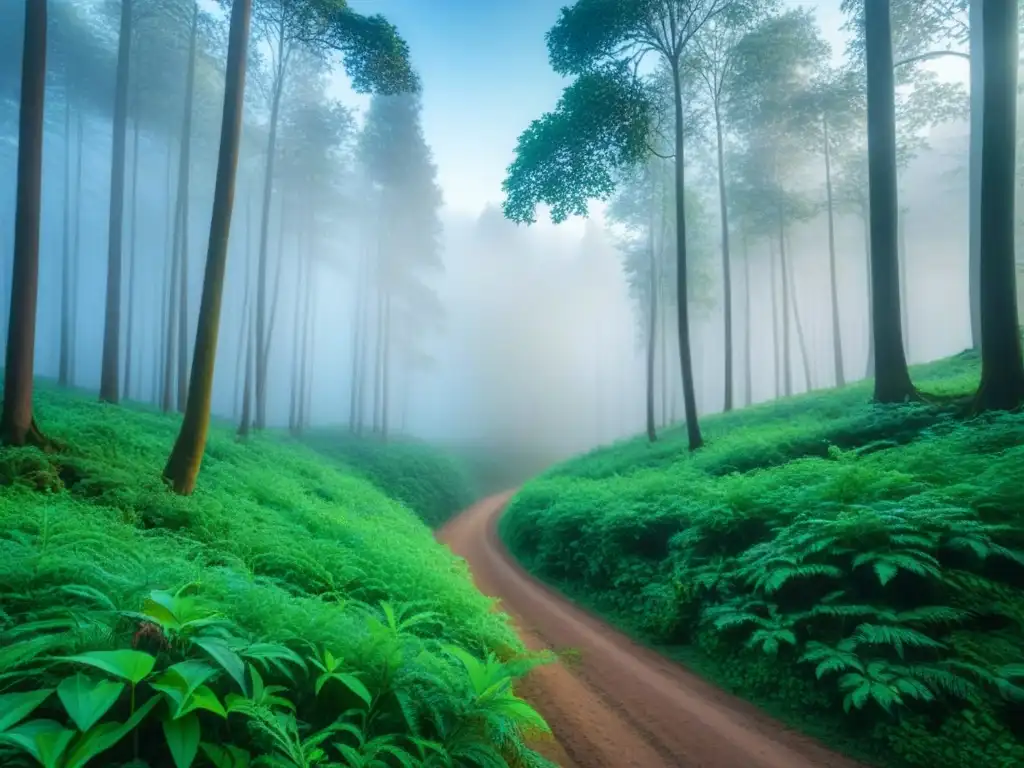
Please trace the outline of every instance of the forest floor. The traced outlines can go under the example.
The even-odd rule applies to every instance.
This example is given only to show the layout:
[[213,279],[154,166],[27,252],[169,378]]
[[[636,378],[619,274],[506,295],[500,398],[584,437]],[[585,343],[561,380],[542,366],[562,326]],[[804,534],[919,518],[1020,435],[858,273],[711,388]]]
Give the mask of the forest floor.
[[831,768],[853,768],[857,763],[835,754],[759,712],[755,707],[730,695],[638,644],[529,576],[511,558],[497,536],[497,522],[511,495],[502,493],[477,503],[442,529],[438,537],[468,561],[475,583],[483,593],[500,599],[500,608],[512,617],[527,648],[563,654],[563,662],[533,669],[518,691],[544,715],[556,736],[556,744],[538,744],[538,751],[565,768]]
[[[978,385],[980,369],[977,353],[968,352],[911,369],[925,401],[886,406],[871,403],[871,381],[765,403],[702,419],[706,446],[691,454],[682,426],[665,429],[653,445],[641,436],[603,447],[553,467],[518,490],[496,524],[501,543],[522,570],[638,642],[586,629],[596,624],[561,598],[534,626],[554,646],[584,645],[581,667],[634,735],[652,732],[684,756],[719,738],[726,756],[746,743],[691,713],[683,717],[673,696],[689,681],[667,658],[833,749],[866,764],[891,768],[962,768],[967,764],[1009,768],[1024,765],[1024,468],[1024,412],[970,415],[970,397]],[[512,567],[491,563],[483,588],[504,596],[525,588]],[[497,558],[494,528],[479,522],[483,550],[468,550],[475,559]],[[649,677],[654,668],[670,687],[656,695],[629,681]],[[507,606],[513,613],[551,604],[512,593]],[[736,753],[701,765],[761,765]],[[614,726],[601,724],[591,738],[606,739]],[[728,713],[747,710],[721,704]],[[634,672],[630,653],[641,661]]]

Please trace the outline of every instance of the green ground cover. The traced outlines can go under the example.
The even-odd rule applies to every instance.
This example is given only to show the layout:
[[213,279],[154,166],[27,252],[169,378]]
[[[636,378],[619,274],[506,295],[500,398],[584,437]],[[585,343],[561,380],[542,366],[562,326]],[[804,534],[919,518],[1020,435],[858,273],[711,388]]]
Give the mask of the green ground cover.
[[913,370],[921,390],[938,395],[929,405],[873,406],[866,382],[706,419],[707,447],[691,456],[682,431],[670,431],[654,446],[640,438],[607,447],[557,466],[521,489],[501,521],[500,533],[514,555],[534,574],[585,603],[634,635],[800,728],[876,765],[937,768],[1024,766],[1024,414],[999,414],[965,421],[950,402],[978,385],[978,363],[972,352]]
[[[108,406],[43,385],[38,392],[37,419],[64,448],[49,455],[30,449],[0,449],[0,765],[149,765],[282,766],[548,765],[523,745],[526,736],[545,729],[542,720],[511,692],[513,683],[532,665],[503,616],[471,584],[464,565],[435,542],[427,525],[360,475],[339,469],[333,460],[284,438],[264,436],[240,444],[227,426],[213,428],[198,490],[186,499],[165,490],[159,475],[178,420],[143,408]],[[418,511],[425,518],[442,508],[438,493]],[[394,489],[395,496],[415,507],[418,500]]]

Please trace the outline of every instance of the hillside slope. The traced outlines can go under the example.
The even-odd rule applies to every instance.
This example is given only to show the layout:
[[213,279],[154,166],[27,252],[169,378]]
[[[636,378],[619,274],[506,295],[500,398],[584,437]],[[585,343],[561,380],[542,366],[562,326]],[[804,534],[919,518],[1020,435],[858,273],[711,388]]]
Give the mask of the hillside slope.
[[[818,393],[706,419],[707,448],[691,456],[678,429],[651,446],[640,438],[592,452],[555,468],[520,490],[500,523],[501,537],[529,571],[719,684],[851,754],[879,765],[949,768],[1024,765],[1024,418],[1024,414],[992,415],[965,422],[938,405],[871,406],[867,383],[842,390]],[[966,354],[914,370],[915,381],[926,391],[947,396],[971,391],[979,378],[975,355]]]
[[[322,745],[336,760],[399,752],[423,765],[432,751],[465,765],[476,749],[518,758],[526,765],[546,764],[523,746],[523,738],[545,726],[507,687],[533,665],[504,617],[472,586],[464,564],[435,542],[428,527],[361,477],[344,473],[309,449],[269,436],[240,443],[226,427],[212,430],[198,490],[192,497],[178,497],[164,488],[160,474],[178,419],[135,407],[115,407],[43,386],[37,396],[37,419],[63,449],[55,453],[0,448],[0,763],[18,766],[16,755],[38,753],[41,738],[73,753],[120,733],[98,762],[115,766],[139,757],[152,764],[228,765],[218,748],[310,761]],[[76,709],[84,700],[97,707],[98,724]],[[117,730],[120,721],[137,732],[130,740]],[[480,686],[505,685],[482,700]],[[135,723],[129,716],[145,709],[145,719]],[[130,699],[119,678],[133,683]]]

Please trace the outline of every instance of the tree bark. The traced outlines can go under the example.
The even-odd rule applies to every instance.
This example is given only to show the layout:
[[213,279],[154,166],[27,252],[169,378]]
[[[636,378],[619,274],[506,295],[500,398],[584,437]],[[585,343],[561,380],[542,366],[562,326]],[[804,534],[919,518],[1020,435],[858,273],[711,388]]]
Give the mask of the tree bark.
[[267,326],[267,281],[269,238],[269,225],[273,187],[279,117],[289,51],[286,45],[285,17],[282,15],[278,33],[278,64],[274,77],[265,166],[257,281],[256,336],[256,364],[255,381],[256,413],[255,427],[262,430],[266,424],[266,396],[269,348],[269,334]]
[[246,348],[247,331],[251,324],[250,318],[251,310],[251,267],[252,195],[247,193],[246,202],[244,260],[244,286],[243,303],[236,356],[233,415],[236,420],[240,417],[239,404],[243,378],[244,352]]
[[652,203],[648,230],[649,280],[650,297],[649,308],[649,321],[647,331],[646,372],[646,431],[650,442],[656,442],[657,436],[655,409],[655,367],[657,346],[659,309],[658,302],[659,285],[658,276],[658,261],[655,248],[655,225],[654,204]]
[[130,211],[130,222],[131,236],[128,259],[128,292],[125,349],[125,361],[124,396],[131,400],[132,392],[133,340],[135,284],[135,270],[137,257],[138,229],[138,188],[139,166],[139,119],[137,115],[133,121],[131,194]]
[[292,336],[292,359],[290,384],[289,429],[294,435],[298,430],[298,423],[300,392],[300,375],[302,326],[301,328],[303,287],[304,279],[304,259],[300,243],[295,285]]
[[190,183],[192,128],[197,52],[199,8],[194,2],[190,36],[189,59],[186,86],[186,99],[182,130],[182,148],[179,170],[179,190],[183,192],[178,224],[181,229],[180,246],[178,309],[177,389],[176,393],[177,409],[184,412],[187,400],[189,357],[189,315],[188,311],[190,231]]
[[80,110],[76,122],[76,146],[74,212],[75,225],[72,252],[72,273],[70,295],[71,304],[70,313],[71,319],[69,336],[68,384],[74,387],[76,380],[78,317],[79,277],[81,261],[82,203],[82,192],[84,143],[84,116]]
[[753,325],[751,301],[750,280],[750,266],[749,249],[746,235],[744,233],[743,242],[744,286],[744,315],[746,326],[744,336],[744,358],[745,362],[744,373],[744,385],[745,405],[749,407],[752,403],[752,370],[751,341]]
[[113,119],[113,142],[111,172],[111,190],[108,223],[108,257],[100,390],[99,400],[116,404],[120,398],[119,368],[120,364],[121,287],[126,140],[127,128],[127,109],[132,29],[133,0],[121,0],[120,21]]
[[863,224],[864,234],[864,246],[866,273],[867,299],[868,310],[867,315],[867,324],[868,328],[867,339],[868,346],[866,359],[865,378],[873,378],[875,374],[875,345],[873,311],[872,263],[871,252],[871,232],[870,217],[867,200],[864,200],[861,207],[862,211],[861,219]]
[[969,144],[969,298],[971,335],[973,348],[980,349],[982,342],[981,246],[983,138],[984,109],[982,96],[985,86],[985,47],[983,0],[972,0],[968,3],[969,49],[970,111]]
[[779,315],[776,264],[776,253],[775,242],[772,238],[768,238],[769,244],[769,255],[770,273],[769,286],[771,302],[772,322],[773,368],[775,391],[774,395],[777,400],[781,393],[782,369],[782,362],[780,344]]
[[374,353],[374,391],[372,401],[373,409],[372,430],[375,434],[381,432],[382,408],[382,383],[383,361],[384,323],[384,305],[383,290],[378,282],[376,301],[376,325],[374,337],[375,348]]
[[1015,222],[1016,115],[1018,53],[1018,8],[1016,0],[987,0],[982,21],[984,68],[981,175],[980,261],[982,377],[976,400],[978,409],[1014,410],[1024,403],[1024,368],[1016,297]]
[[918,396],[910,378],[902,340],[897,239],[898,209],[894,82],[890,6],[889,0],[865,0],[865,33],[867,68],[867,121],[873,331],[876,359],[874,395],[876,401],[884,403],[903,402]]
[[60,319],[60,335],[58,381],[59,385],[65,387],[69,385],[70,344],[71,324],[71,291],[72,269],[71,263],[72,193],[72,155],[70,77],[66,73],[65,80],[64,141],[64,166],[62,262]]
[[389,433],[391,361],[391,300],[390,293],[386,291],[382,298],[382,325],[381,364],[381,437],[386,440]]
[[844,387],[846,383],[844,369],[842,336],[839,301],[834,216],[834,207],[831,172],[831,152],[827,115],[823,120],[824,151],[827,209],[830,292],[834,380],[836,387]]
[[715,115],[717,146],[718,183],[719,188],[722,247],[723,291],[724,335],[724,403],[723,410],[727,412],[733,409],[733,385],[732,290],[727,192],[725,180],[724,145],[722,122],[717,98],[714,111]]
[[42,165],[46,68],[47,0],[30,0],[26,6],[22,60],[15,229],[9,324],[5,360],[3,402],[0,412],[0,443],[15,446],[33,445],[46,446],[46,441],[35,424],[32,405],[34,376],[34,355],[38,293]]
[[[810,392],[812,388],[812,380],[810,358],[799,308],[799,296],[796,285],[795,270],[790,268],[787,273],[789,290],[793,316],[805,379],[806,391]],[[792,251],[791,247],[787,251]]]
[[356,287],[353,304],[354,308],[350,392],[350,403],[349,424],[350,432],[356,433],[359,414],[358,410],[360,399],[361,355],[364,311],[363,307],[365,274],[367,267],[367,256],[363,252],[358,268],[356,279]]
[[677,57],[671,62],[673,79],[675,124],[675,199],[677,254],[677,267],[676,284],[677,290],[678,340],[686,425],[689,449],[693,451],[701,447],[703,442],[698,421],[689,333],[687,253],[684,194],[685,186],[683,102],[680,63]]
[[[315,318],[317,303],[317,292],[313,289],[317,282],[308,278],[307,283],[305,330],[304,334],[303,377],[302,399],[300,403],[300,415],[299,422],[301,431],[307,429],[311,424],[311,409],[314,373],[315,373],[315,350],[316,328]],[[314,269],[311,253],[310,271]]]
[[905,353],[911,359],[910,346],[910,332],[908,296],[909,292],[907,256],[906,225],[906,209],[898,210],[897,230],[897,248],[899,271],[900,299],[902,336]]
[[175,269],[174,264],[176,221],[177,208],[175,201],[173,166],[173,143],[168,139],[166,150],[166,191],[165,250],[163,270],[163,281],[160,287],[160,301],[159,338],[154,352],[159,358],[159,382],[154,385],[157,393],[154,398],[155,403],[161,405],[166,413],[170,408],[170,351],[173,340],[173,334],[171,330],[170,303],[173,291]]
[[787,398],[793,394],[790,313],[790,282],[788,272],[787,256],[785,242],[785,222],[780,200],[778,204],[778,238],[782,302],[781,312],[782,346],[783,393]]
[[164,471],[164,477],[178,494],[190,494],[194,489],[207,439],[223,290],[225,278],[244,104],[245,68],[252,0],[234,0],[232,5],[225,79],[224,105],[213,207],[204,281],[197,325],[195,349],[187,402],[181,429]]

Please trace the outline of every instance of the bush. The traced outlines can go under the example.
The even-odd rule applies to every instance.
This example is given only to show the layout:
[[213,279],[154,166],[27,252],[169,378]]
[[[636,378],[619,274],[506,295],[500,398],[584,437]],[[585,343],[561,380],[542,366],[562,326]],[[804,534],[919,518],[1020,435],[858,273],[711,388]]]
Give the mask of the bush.
[[321,765],[469,765],[482,754],[538,766],[547,764],[524,745],[527,735],[545,728],[535,713],[512,694],[512,683],[541,659],[527,655],[509,625],[472,586],[464,564],[434,542],[428,527],[359,477],[343,474],[308,449],[267,436],[239,444],[228,429],[213,429],[197,493],[185,499],[166,490],[159,475],[178,420],[151,411],[108,406],[42,386],[37,396],[39,422],[67,448],[51,455],[28,449],[0,449],[0,764],[12,766],[35,763],[70,768],[94,755],[93,764],[120,765],[138,758],[149,764],[208,765]]
[[[592,605],[641,637],[695,658],[698,667],[723,685],[819,732],[830,728],[835,742],[857,740],[878,760],[895,765],[955,768],[968,764],[1002,766],[1024,764],[1024,527],[1024,414],[995,414],[964,422],[939,405],[871,406],[863,383],[841,391],[815,394],[706,419],[707,448],[690,456],[682,434],[670,434],[652,446],[638,439],[600,450],[556,468],[523,489],[501,521],[501,536],[526,567],[571,595],[586,594]],[[927,389],[949,395],[970,390],[977,380],[976,358],[967,354],[915,371],[915,378]]]
[[366,478],[386,495],[407,505],[430,527],[437,528],[476,499],[476,493],[466,467],[454,457],[430,445],[405,439],[384,442],[378,437],[358,437],[339,430],[317,430],[302,438],[308,446]]

